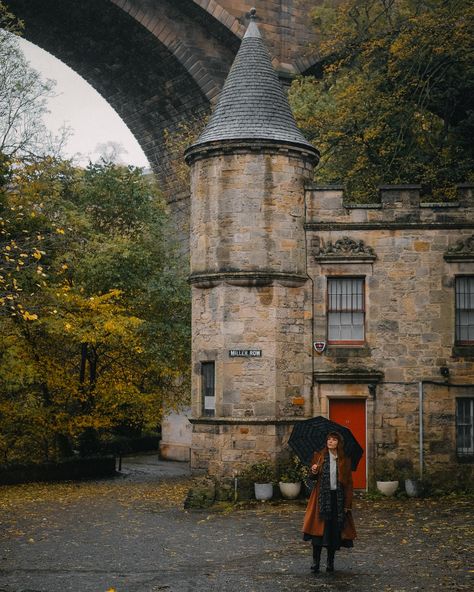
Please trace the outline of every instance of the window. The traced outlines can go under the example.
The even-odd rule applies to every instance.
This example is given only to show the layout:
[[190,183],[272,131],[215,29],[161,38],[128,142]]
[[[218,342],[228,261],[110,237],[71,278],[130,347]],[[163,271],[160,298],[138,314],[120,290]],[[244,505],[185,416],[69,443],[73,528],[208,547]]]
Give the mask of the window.
[[456,401],[456,444],[458,457],[474,456],[474,398],[458,398]]
[[201,362],[201,386],[202,408],[203,415],[211,416],[215,415],[215,362]]
[[328,343],[333,344],[343,344],[354,345],[363,344],[365,339],[365,301],[364,278],[333,277],[328,279]]
[[461,276],[456,278],[456,331],[455,335],[456,343],[462,345],[469,345],[474,344],[474,276]]

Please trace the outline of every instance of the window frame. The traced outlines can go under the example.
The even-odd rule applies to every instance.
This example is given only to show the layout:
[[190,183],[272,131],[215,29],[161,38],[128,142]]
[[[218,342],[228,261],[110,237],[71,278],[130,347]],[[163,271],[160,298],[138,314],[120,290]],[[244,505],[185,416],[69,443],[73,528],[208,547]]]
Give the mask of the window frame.
[[[326,277],[326,326],[327,344],[332,346],[355,347],[362,347],[366,345],[366,319],[367,315],[366,296],[366,275],[330,275]],[[357,280],[361,281],[362,289],[362,310],[355,309],[349,311],[335,310],[331,310],[330,305],[330,282],[333,280]],[[357,312],[363,314],[363,340],[331,340],[329,337],[329,317],[331,312]]]
[[462,309],[458,308],[458,282],[463,279],[470,278],[474,284],[474,275],[470,274],[461,274],[455,276],[454,287],[454,344],[458,346],[474,346],[474,340],[464,340],[460,339],[460,329],[461,325],[458,321],[458,313],[462,310],[472,311],[474,315],[474,308]]
[[[209,417],[214,417],[216,414],[215,379],[216,381],[215,369],[215,361],[205,361],[201,361],[201,371],[200,375],[201,379],[201,386],[200,390],[201,394],[201,410],[202,416]],[[214,399],[213,403],[214,403],[213,407],[206,407],[206,400],[212,397]],[[212,375],[212,382],[210,386],[206,385],[207,378]],[[211,374],[207,374],[205,369],[212,368]],[[212,395],[207,394],[212,391]]]
[[[459,460],[474,460],[474,397],[457,397],[456,400],[455,425],[456,447],[456,455]],[[470,426],[470,444],[467,448],[459,446],[459,441],[460,435],[459,433],[460,427]],[[468,423],[464,423],[460,426],[460,410],[461,402],[466,402],[467,401],[469,406],[468,415]]]

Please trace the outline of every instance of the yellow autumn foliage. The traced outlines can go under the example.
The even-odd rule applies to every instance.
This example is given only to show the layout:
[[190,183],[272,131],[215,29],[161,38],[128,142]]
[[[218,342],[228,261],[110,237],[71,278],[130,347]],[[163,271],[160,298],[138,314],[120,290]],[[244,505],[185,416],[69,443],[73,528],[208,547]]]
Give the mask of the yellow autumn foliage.
[[455,184],[474,180],[473,114],[474,110],[474,68],[472,57],[474,49],[474,3],[457,0],[438,2],[403,0],[350,0],[313,2],[302,0],[312,17],[317,33],[316,53],[320,56],[318,75],[301,77],[292,84],[289,96],[298,124],[321,153],[321,161],[316,173],[316,182],[344,184],[349,198],[355,201],[373,201],[377,199],[379,185],[390,183],[420,183],[438,199],[445,200],[456,196]]
[[165,410],[187,404],[189,391],[189,289],[185,281],[185,266],[167,243],[166,210],[159,195],[139,170],[111,165],[92,165],[86,170],[75,169],[70,163],[47,159],[39,162],[17,163],[12,170],[0,227],[0,333],[0,459],[0,463],[41,461],[64,457],[80,446],[85,437],[108,438],[117,433],[135,433],[157,427]]

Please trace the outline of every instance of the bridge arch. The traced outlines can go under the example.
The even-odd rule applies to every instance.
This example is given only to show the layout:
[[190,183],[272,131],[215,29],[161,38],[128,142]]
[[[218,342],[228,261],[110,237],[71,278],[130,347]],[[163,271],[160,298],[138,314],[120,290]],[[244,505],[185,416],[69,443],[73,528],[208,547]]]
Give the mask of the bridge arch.
[[[215,0],[185,0],[176,7],[176,2],[165,0],[150,2],[146,0],[109,0],[139,23],[170,51],[195,80],[205,95],[211,102],[217,97],[237,49],[245,29],[236,18],[231,15]],[[231,51],[229,55],[221,55],[226,46]],[[183,19],[184,14],[188,17]]]
[[171,0],[159,0],[155,2],[140,2],[150,8],[147,14],[133,10],[130,2],[121,2],[128,10],[119,5],[119,0],[46,0],[37,3],[27,0],[9,0],[9,7],[25,24],[25,37],[65,63],[92,85],[116,111],[137,139],[155,172],[165,186],[169,187],[169,158],[163,142],[163,130],[177,128],[182,121],[208,113],[212,99],[218,94],[239,44],[239,37],[222,23],[216,25],[214,17],[193,1],[189,0],[190,13],[177,9]]
[[[251,3],[245,0],[128,0],[44,0],[33,2],[29,0],[6,0],[12,11],[25,22],[25,37],[65,63],[91,84],[118,113],[138,141],[171,200],[173,196],[172,175],[169,166],[170,158],[163,140],[164,129],[176,130],[181,123],[208,113],[219,93],[237,51],[247,23],[246,16]],[[310,64],[304,49],[308,41],[307,17],[292,0],[259,0],[259,10],[270,49],[275,58],[274,65],[286,74],[301,72]]]

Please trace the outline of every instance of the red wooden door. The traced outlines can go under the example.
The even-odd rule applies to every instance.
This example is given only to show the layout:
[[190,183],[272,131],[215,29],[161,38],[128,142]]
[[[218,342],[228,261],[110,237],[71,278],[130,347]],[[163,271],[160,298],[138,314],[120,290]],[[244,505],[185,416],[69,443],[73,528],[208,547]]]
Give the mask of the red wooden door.
[[359,463],[357,470],[353,474],[353,480],[354,488],[365,489],[367,483],[366,474],[366,402],[362,399],[335,399],[329,400],[329,415],[330,419],[350,429],[357,440],[364,450],[363,456]]

